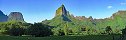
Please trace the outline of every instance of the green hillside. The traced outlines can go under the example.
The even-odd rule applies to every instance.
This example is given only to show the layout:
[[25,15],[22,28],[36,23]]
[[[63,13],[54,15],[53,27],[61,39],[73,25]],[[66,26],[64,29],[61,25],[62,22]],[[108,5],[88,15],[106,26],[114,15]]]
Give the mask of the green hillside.
[[[111,30],[112,28],[111,33],[117,34],[121,34],[121,30],[125,28],[126,24],[126,19],[124,18],[126,18],[125,14],[126,16],[126,11],[121,10],[113,14],[111,17],[102,19],[93,19],[91,16],[88,18],[84,16],[76,16],[76,17],[72,15],[70,15],[69,11],[66,10],[65,7],[63,4],[61,7],[59,7],[56,11],[55,17],[54,18],[50,20],[46,20],[42,21],[43,24],[47,24],[48,25],[53,26],[52,29],[55,35],[61,35],[64,30],[67,30],[67,34],[70,35],[96,35],[107,34],[106,29],[107,26],[110,26]],[[61,9],[64,8],[65,10]],[[68,25],[67,26],[67,27],[64,26]],[[68,14],[66,15],[63,14]]]

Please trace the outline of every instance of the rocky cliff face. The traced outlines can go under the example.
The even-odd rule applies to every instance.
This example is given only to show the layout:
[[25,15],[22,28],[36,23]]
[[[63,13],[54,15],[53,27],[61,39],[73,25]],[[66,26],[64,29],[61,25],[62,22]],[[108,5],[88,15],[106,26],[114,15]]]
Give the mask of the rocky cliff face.
[[68,12],[63,4],[56,10],[56,11],[54,19],[60,19],[58,20],[69,21],[70,22],[72,20],[69,19],[70,13],[69,15],[69,10]]
[[115,13],[109,18],[99,19],[95,19],[91,16],[87,18],[88,17],[82,16],[75,16],[71,14],[71,16],[67,10],[66,10],[64,5],[63,5],[59,7],[56,11],[55,17],[53,19],[49,20],[42,21],[42,23],[52,26],[54,26],[56,29],[60,29],[61,27],[61,30],[64,26],[64,24],[67,24],[68,27],[72,29],[72,28],[75,29],[72,27],[86,27],[91,29],[92,30],[98,30],[95,28],[101,29],[106,28],[104,27],[110,26],[115,30],[117,28],[119,28],[120,31],[123,27],[124,29],[124,27],[126,24],[126,11],[125,10],[121,10]]
[[8,16],[4,14],[3,13],[0,9],[0,22],[6,22],[8,18]]
[[61,15],[65,16],[69,14],[68,13],[64,5],[63,5],[57,9],[56,12],[55,16],[60,16]]
[[113,14],[110,18],[110,19],[114,19],[118,17],[122,18],[126,18],[126,10],[119,10],[119,11]]
[[8,17],[9,17],[8,20],[9,21],[24,21],[24,19],[22,13],[18,12],[11,12]]

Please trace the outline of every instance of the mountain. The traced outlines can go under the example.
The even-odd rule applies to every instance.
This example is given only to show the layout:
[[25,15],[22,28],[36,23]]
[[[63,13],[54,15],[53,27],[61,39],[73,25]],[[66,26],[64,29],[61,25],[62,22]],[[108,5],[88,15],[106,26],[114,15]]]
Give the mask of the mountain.
[[78,16],[74,17],[74,15],[70,14],[69,11],[68,12],[63,4],[56,10],[55,17],[54,18],[50,20],[46,20],[42,21],[42,23],[47,24],[53,26],[57,26],[55,27],[60,26],[65,24],[69,24],[74,26],[75,25],[83,25],[85,22],[85,25],[88,21],[89,23],[94,22],[94,20],[91,15],[89,18],[87,18],[84,16]]
[[68,14],[68,13],[64,5],[62,3],[62,6],[57,9],[56,12],[55,16],[67,16]]
[[57,18],[62,20],[65,21],[70,21],[68,22],[72,21],[67,17],[69,17],[69,13],[66,9],[64,5],[62,4],[56,11],[54,19],[58,19]]
[[71,18],[69,12],[69,10],[68,12],[63,4],[56,10],[55,17],[51,20],[46,20],[41,23],[47,24],[53,26],[61,26],[61,25],[66,23],[67,22],[72,22],[70,18]]
[[92,32],[89,34],[95,34],[104,33],[105,29],[107,26],[111,26],[112,30],[113,28],[113,33],[117,33],[117,34],[122,32],[118,31],[124,28],[125,28],[126,24],[126,11],[124,10],[120,10],[112,15],[111,17],[102,19],[95,19],[91,16],[88,18],[84,16],[75,16],[69,13],[69,11],[67,11],[64,5],[62,5],[56,10],[55,17],[54,18],[50,20],[45,20],[41,22],[43,23],[54,27],[54,31],[63,30],[65,29],[63,29],[65,25],[67,25],[69,30],[71,30],[76,33],[77,32],[84,32],[80,30],[85,29],[85,31],[87,31]]
[[8,17],[8,21],[24,21],[24,19],[22,13],[18,12],[11,12]]
[[6,22],[8,18],[7,14],[6,16],[0,9],[0,22]]
[[114,19],[117,17],[117,16],[123,18],[125,18],[126,12],[126,10],[119,10],[119,11],[115,13],[109,18]]

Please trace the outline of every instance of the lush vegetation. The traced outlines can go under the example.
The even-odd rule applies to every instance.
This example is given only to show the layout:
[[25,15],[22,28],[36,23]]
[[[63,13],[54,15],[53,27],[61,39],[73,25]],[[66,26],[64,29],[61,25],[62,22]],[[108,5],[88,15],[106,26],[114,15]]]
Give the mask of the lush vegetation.
[[52,27],[41,23],[34,23],[34,24],[22,22],[16,22],[12,21],[14,22],[8,22],[0,23],[0,35],[5,35],[16,36],[29,35],[38,37],[39,36],[48,36],[52,35],[52,32],[50,27]]
[[14,21],[4,22],[2,23],[1,21],[0,26],[0,35],[4,35],[17,36],[28,35],[37,37],[42,36],[42,37],[47,36],[62,36],[67,35],[65,36],[69,35],[68,36],[72,35],[76,36],[81,35],[107,35],[118,34],[122,34],[122,31],[120,30],[124,29],[126,24],[124,23],[126,23],[125,19],[123,20],[121,19],[126,18],[124,15],[126,15],[126,14],[124,14],[125,12],[121,14],[119,13],[121,12],[114,14],[113,18],[115,19],[108,19],[110,18],[104,19],[98,19],[96,20],[91,18],[93,17],[89,17],[87,20],[85,17],[85,20],[79,20],[74,17],[70,15],[59,15],[55,17],[51,20],[45,20],[39,23],[35,23],[33,24],[24,22]]
[[[15,40],[19,38],[19,40],[25,40],[27,39],[32,40],[36,39],[35,40],[45,39],[44,40],[48,39],[47,40],[49,39],[54,40],[67,40],[67,39],[71,40],[75,39],[76,40],[82,40],[80,39],[85,40],[111,40],[117,38],[125,39],[124,38],[124,34],[126,37],[126,19],[124,18],[126,18],[125,14],[126,16],[126,11],[120,11],[114,14],[110,18],[100,19],[94,19],[90,16],[91,17],[87,18],[83,16],[78,17],[74,17],[74,16],[69,14],[69,13],[65,8],[63,4],[56,12],[56,16],[53,19],[49,20],[45,20],[39,23],[35,23],[33,24],[20,21],[12,20],[13,21],[4,22],[0,22],[0,39],[8,40],[8,39],[15,38],[12,40]],[[122,34],[122,36],[120,36],[118,35]],[[7,39],[4,39],[5,36]],[[30,37],[27,37],[28,36]]]
[[121,30],[125,28],[126,24],[126,18],[125,20],[126,16],[125,17],[126,13],[125,15],[126,12],[118,12],[114,14],[113,15],[113,16],[109,18],[101,19],[94,19],[91,17],[87,18],[83,17],[81,17],[85,19],[80,20],[75,17],[74,17],[71,15],[64,15],[60,16],[59,14],[59,16],[55,16],[52,20],[46,20],[41,23],[45,24],[55,27],[53,28],[52,29],[52,30],[55,36],[56,35],[100,35],[115,34],[122,34],[122,31]]

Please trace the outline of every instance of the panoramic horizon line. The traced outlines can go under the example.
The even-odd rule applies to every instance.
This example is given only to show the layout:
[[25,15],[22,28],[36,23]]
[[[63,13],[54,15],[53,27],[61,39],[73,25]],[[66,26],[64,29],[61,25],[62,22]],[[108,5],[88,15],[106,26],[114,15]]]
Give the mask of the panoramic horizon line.
[[[111,16],[103,18],[95,18],[91,16],[94,20],[95,19],[101,19],[110,18],[112,15]],[[119,11],[126,11],[126,10],[119,10],[115,12],[115,13]],[[62,6],[65,7],[65,5],[63,3],[60,7]],[[17,11],[12,11],[14,12],[18,12],[22,13],[23,12]],[[84,16],[87,18],[91,17],[90,16],[88,17],[85,16],[86,15],[82,15]],[[75,16],[73,17],[77,17],[79,16]],[[2,9],[1,11],[3,12]],[[72,15],[74,14],[69,14]],[[25,18],[24,16],[23,18]],[[10,11],[10,13],[11,13],[11,12]],[[4,14],[5,14],[5,13],[4,12]],[[113,12],[113,14],[114,14],[114,13]],[[7,14],[7,16],[8,16],[8,15]],[[42,21],[43,21],[43,20],[42,19]]]

